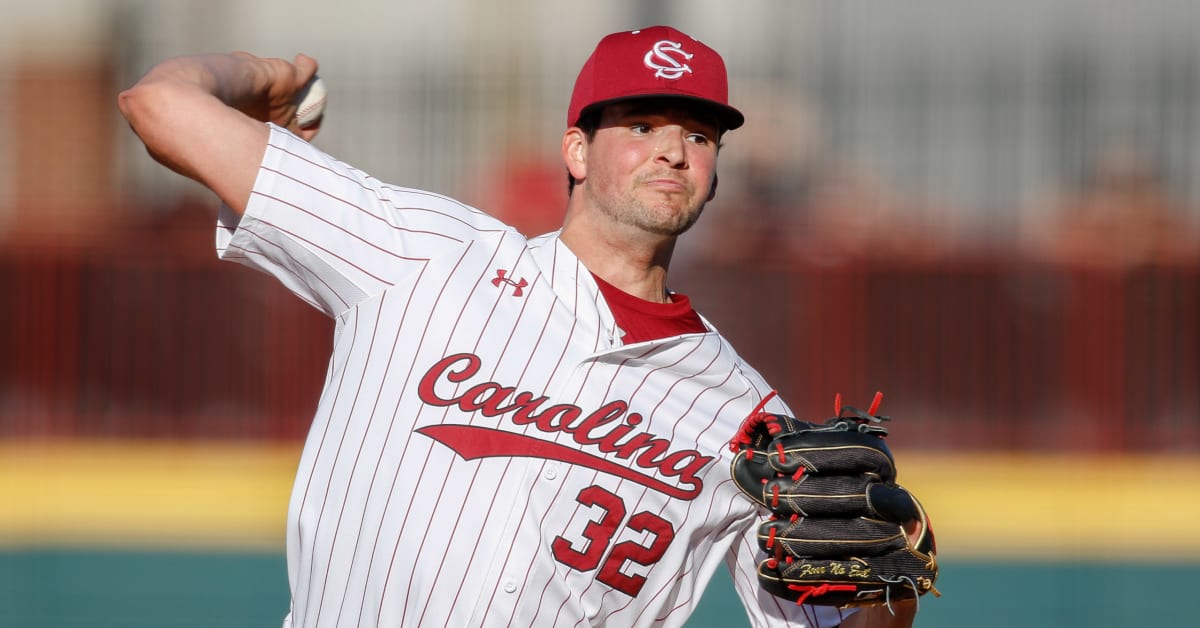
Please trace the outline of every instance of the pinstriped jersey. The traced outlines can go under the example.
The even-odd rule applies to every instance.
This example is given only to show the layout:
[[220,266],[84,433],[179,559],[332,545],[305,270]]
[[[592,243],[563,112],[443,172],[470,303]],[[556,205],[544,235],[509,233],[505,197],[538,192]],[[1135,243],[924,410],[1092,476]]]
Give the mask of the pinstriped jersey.
[[[705,320],[707,332],[625,345],[592,276],[554,233],[530,240],[487,214],[440,195],[383,184],[275,126],[244,216],[223,209],[217,232],[218,255],[268,273],[334,320],[334,343],[323,390],[300,461],[287,520],[287,555],[292,604],[285,626],[679,626],[685,624],[715,569],[727,566],[754,625],[833,626],[840,621],[836,611],[796,606],[762,593],[755,579],[755,529],[764,513],[740,494],[729,478],[727,441],[770,388]],[[773,411],[788,411],[775,399]]]

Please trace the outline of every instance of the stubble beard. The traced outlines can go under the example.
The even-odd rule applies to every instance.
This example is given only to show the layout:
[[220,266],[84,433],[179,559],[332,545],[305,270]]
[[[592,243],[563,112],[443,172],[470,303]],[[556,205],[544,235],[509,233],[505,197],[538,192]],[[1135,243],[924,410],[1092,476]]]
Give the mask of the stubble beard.
[[704,203],[682,210],[677,209],[677,204],[669,197],[649,204],[636,196],[632,191],[616,199],[607,200],[601,199],[594,199],[601,212],[614,222],[645,232],[661,236],[676,237],[686,232],[696,223],[703,211]]

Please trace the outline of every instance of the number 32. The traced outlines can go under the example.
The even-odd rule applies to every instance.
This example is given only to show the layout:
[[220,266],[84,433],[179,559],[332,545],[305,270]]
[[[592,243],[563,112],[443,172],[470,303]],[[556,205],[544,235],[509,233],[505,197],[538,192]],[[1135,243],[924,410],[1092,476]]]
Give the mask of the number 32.
[[553,553],[560,562],[574,569],[585,572],[593,570],[604,563],[595,579],[631,596],[637,596],[647,579],[640,575],[628,575],[620,571],[626,560],[645,566],[652,565],[660,559],[674,538],[675,531],[668,521],[646,510],[630,516],[624,527],[636,532],[648,532],[653,536],[648,546],[631,541],[620,542],[613,546],[605,560],[604,556],[626,516],[626,505],[618,495],[594,485],[581,490],[577,498],[578,503],[591,507],[595,506],[603,510],[599,517],[588,522],[582,534],[588,540],[582,551],[573,548],[570,541],[562,536],[556,537],[552,544]]

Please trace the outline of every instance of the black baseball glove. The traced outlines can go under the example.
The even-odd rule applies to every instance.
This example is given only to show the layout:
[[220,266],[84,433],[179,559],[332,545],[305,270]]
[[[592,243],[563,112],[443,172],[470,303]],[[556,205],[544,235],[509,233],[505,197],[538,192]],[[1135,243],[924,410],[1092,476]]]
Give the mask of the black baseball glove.
[[769,593],[800,603],[846,607],[883,605],[937,591],[934,586],[938,573],[934,536],[924,509],[909,492],[897,484],[893,457],[884,441],[888,430],[881,425],[890,418],[875,414],[882,397],[879,393],[866,413],[835,400],[835,415],[819,425],[761,411],[769,396],[751,413],[729,445],[736,454],[731,465],[732,479],[745,494],[774,513],[758,529],[759,544],[767,555],[758,565],[759,582]]

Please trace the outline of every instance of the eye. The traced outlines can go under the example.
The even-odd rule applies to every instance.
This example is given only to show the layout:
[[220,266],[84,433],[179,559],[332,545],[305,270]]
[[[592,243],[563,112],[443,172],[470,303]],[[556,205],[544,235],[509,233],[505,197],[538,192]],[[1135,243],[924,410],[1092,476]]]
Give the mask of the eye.
[[632,132],[637,135],[644,135],[650,133],[652,129],[651,125],[647,123],[641,122],[636,123],[632,123],[629,127]]
[[689,141],[699,145],[708,145],[713,141],[708,136],[702,133],[692,133],[687,135],[688,142]]

